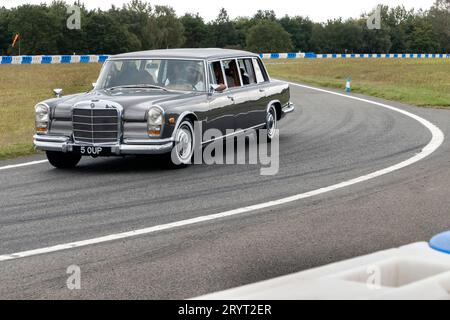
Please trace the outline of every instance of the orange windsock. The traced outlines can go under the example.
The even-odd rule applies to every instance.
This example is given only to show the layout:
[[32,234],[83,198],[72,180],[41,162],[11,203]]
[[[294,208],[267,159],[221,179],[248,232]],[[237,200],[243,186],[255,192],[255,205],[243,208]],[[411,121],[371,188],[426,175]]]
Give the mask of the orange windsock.
[[13,40],[12,47],[15,47],[16,42],[20,39],[20,34],[18,33],[14,36]]

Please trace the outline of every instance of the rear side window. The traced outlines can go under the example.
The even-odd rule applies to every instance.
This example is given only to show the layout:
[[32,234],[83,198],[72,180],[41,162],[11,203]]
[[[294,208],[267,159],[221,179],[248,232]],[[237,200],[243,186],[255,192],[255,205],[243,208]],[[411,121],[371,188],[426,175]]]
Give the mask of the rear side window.
[[226,80],[228,88],[239,87],[241,86],[240,75],[236,61],[236,60],[232,59],[230,60],[225,60],[223,61],[223,65],[225,73]]
[[257,83],[256,77],[252,61],[252,59],[239,59],[238,62],[239,67],[242,79],[243,85],[248,85]]
[[257,83],[262,83],[268,81],[268,76],[266,73],[261,61],[259,59],[255,58],[253,58],[253,65],[255,70],[256,78]]

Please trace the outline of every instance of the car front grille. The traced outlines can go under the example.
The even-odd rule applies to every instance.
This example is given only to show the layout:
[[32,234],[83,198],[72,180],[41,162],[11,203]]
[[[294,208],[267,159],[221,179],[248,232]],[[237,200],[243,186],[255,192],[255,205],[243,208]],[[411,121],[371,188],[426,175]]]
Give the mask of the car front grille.
[[84,108],[74,108],[72,117],[73,125],[73,133],[75,142],[94,144],[114,144],[118,142],[119,136],[120,120],[118,110],[114,108],[102,109],[94,108],[96,109]]

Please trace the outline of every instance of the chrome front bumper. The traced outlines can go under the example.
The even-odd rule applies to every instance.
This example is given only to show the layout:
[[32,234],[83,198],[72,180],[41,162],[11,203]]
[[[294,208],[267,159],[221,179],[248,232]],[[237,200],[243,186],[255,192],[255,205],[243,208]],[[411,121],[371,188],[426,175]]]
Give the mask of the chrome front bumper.
[[73,152],[73,146],[97,146],[110,147],[113,154],[118,155],[147,154],[162,154],[170,152],[172,150],[174,143],[172,139],[151,140],[136,140],[126,139],[123,144],[108,145],[108,144],[97,145],[74,143],[69,137],[65,137],[48,135],[34,135],[34,145],[37,150],[50,151],[57,151],[67,153]]

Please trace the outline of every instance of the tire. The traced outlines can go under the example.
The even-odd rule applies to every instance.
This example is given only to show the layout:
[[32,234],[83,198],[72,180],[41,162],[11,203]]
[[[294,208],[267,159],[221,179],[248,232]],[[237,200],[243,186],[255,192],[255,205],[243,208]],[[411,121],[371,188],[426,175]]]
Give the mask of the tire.
[[188,120],[183,120],[179,126],[176,130],[175,137],[175,145],[172,151],[169,155],[171,165],[175,167],[184,167],[190,164],[194,153],[195,145],[195,136],[192,122]]
[[68,169],[76,167],[79,162],[81,159],[81,155],[59,152],[51,151],[47,151],[46,154],[47,158],[51,165],[57,168],[62,169]]
[[[277,113],[274,105],[271,105],[268,109],[266,115],[266,123],[263,130],[265,130],[267,142],[270,143],[275,135],[275,134],[277,127],[278,122],[277,121]],[[258,130],[258,134],[257,139],[259,143],[260,138],[259,136],[260,130]]]

